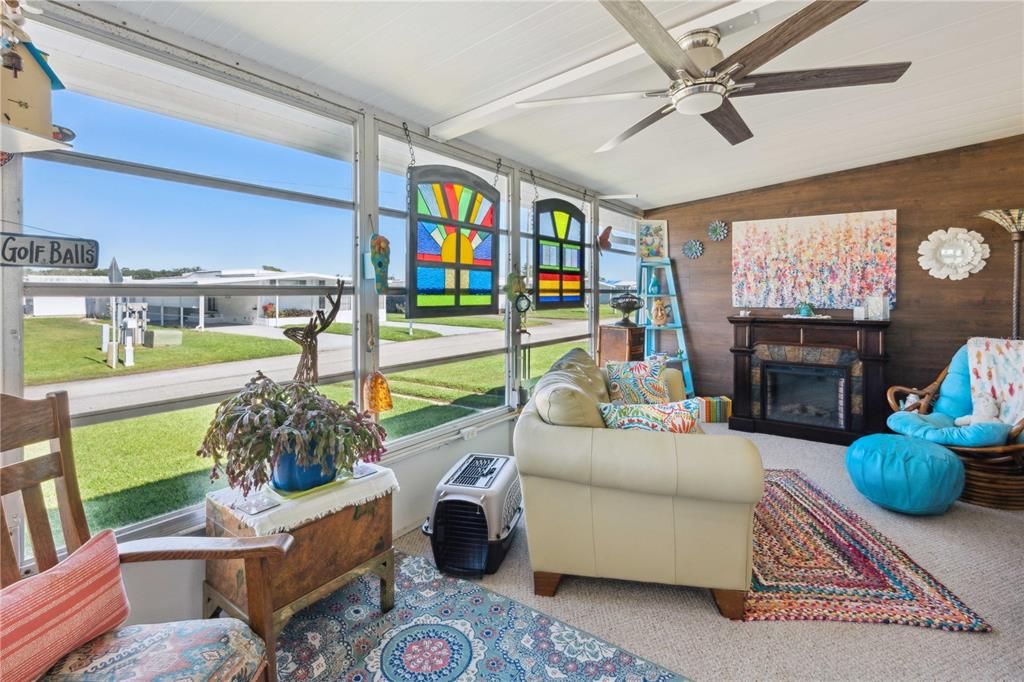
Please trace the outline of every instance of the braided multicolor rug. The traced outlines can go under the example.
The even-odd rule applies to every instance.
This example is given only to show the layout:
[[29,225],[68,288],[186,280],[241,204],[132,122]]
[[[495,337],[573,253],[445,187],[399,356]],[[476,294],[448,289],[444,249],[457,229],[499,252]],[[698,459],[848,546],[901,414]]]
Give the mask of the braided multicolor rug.
[[754,563],[752,587],[745,604],[745,620],[823,620],[868,623],[894,623],[954,631],[990,632],[991,627],[891,541],[856,514],[834,500],[796,470],[770,470],[765,472],[765,494],[756,510],[754,522]]

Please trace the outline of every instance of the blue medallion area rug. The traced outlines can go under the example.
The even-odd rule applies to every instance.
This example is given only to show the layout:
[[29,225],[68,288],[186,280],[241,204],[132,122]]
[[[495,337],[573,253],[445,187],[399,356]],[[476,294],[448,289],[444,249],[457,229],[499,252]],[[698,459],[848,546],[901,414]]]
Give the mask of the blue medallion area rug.
[[429,558],[396,553],[396,606],[382,618],[379,609],[379,583],[374,575],[361,578],[295,615],[278,638],[278,665],[280,680],[439,682],[547,680],[602,682],[621,681],[650,682],[674,681],[685,679],[597,638],[474,583],[440,574]]

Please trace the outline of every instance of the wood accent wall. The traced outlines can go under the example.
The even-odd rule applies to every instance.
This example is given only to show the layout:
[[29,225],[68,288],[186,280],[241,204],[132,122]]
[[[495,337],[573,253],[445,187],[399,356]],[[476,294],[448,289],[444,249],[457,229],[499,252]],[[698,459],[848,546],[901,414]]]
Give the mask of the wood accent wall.
[[[695,386],[700,395],[732,393],[731,327],[726,318],[739,310],[731,305],[731,225],[733,221],[897,209],[897,299],[888,336],[888,382],[920,387],[932,381],[968,336],[1007,336],[1010,332],[1011,239],[1003,227],[975,215],[984,209],[1024,207],[1024,139],[1021,135],[976,145],[650,210],[645,217],[669,220],[670,247],[677,274]],[[984,236],[992,251],[984,270],[961,281],[932,279],[918,264],[917,246],[934,230],[955,226],[976,230]],[[707,238],[707,224],[718,218],[730,225],[730,238],[719,243]],[[681,255],[682,243],[694,237],[704,242],[705,254],[695,261]],[[851,311],[819,311],[847,318]],[[763,313],[780,315],[789,311],[774,309]]]

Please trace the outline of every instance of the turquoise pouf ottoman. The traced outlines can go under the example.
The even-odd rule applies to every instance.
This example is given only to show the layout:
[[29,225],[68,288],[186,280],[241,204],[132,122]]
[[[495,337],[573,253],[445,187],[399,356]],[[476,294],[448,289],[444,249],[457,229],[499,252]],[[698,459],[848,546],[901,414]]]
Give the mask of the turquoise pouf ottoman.
[[845,460],[848,473],[857,490],[874,503],[891,510],[908,514],[926,515],[943,513],[961,495],[964,485],[964,466],[956,455],[945,447],[926,440],[893,434],[874,434],[859,439],[849,446]]

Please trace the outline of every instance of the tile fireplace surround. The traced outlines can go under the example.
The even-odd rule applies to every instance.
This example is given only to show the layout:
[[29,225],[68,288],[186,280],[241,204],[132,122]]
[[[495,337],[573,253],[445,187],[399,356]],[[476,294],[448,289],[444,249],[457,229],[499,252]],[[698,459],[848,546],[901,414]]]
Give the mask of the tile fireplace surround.
[[[857,321],[846,319],[801,319],[777,317],[730,316],[734,334],[732,351],[734,362],[733,414],[729,423],[731,429],[782,435],[840,444],[850,443],[863,433],[883,432],[888,410],[885,400],[885,336],[889,321]],[[828,396],[830,401],[813,400],[797,402],[801,396]],[[788,390],[791,402],[784,403],[783,390]],[[769,374],[778,381],[770,384]],[[805,378],[804,389],[798,382]],[[782,376],[790,377],[784,385]]]

